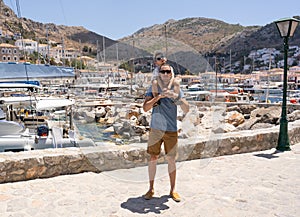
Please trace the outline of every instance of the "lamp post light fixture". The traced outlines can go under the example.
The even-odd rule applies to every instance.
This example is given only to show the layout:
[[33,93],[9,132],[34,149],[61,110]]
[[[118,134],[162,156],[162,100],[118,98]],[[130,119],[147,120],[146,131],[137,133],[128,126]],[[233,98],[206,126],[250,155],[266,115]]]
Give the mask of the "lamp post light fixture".
[[284,40],[284,64],[283,85],[283,96],[282,107],[280,123],[280,128],[277,146],[276,149],[279,151],[287,151],[291,150],[290,148],[290,144],[288,134],[288,130],[287,111],[286,107],[287,87],[287,69],[288,51],[289,47],[288,42],[289,37],[293,37],[295,29],[297,28],[298,24],[300,21],[294,18],[284,18],[277,21],[275,21],[275,23],[280,35]]

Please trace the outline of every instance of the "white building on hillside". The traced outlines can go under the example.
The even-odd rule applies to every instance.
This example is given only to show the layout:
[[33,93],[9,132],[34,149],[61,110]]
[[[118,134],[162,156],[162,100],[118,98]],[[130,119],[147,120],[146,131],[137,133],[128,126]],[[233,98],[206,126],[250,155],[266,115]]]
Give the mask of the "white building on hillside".
[[78,49],[72,48],[65,48],[65,49],[60,45],[58,45],[58,46],[50,48],[50,57],[52,57],[54,58],[56,62],[58,62],[63,59],[66,59],[70,61],[70,60],[78,58],[79,54],[79,53]]
[[37,52],[44,56],[47,56],[48,54],[48,49],[50,49],[48,45],[49,44],[38,44],[38,48]]
[[20,50],[24,50],[28,53],[31,54],[35,51],[37,51],[38,45],[39,44],[35,41],[30,39],[18,39],[17,41],[16,39],[15,46],[19,47]]

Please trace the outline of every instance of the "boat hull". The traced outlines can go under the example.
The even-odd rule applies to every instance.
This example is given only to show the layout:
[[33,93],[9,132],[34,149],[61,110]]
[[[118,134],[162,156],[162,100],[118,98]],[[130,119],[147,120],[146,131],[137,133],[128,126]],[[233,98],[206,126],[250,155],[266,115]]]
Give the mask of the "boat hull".
[[19,134],[24,130],[24,126],[18,123],[11,121],[7,121],[3,120],[5,121],[0,121],[0,136],[11,135],[15,135]]
[[77,141],[73,141],[69,138],[65,138],[61,139],[60,143],[56,148],[55,142],[54,142],[52,137],[41,137],[31,136],[15,135],[11,135],[9,136],[1,136],[0,139],[0,152],[6,152],[11,151],[13,152],[26,151],[42,149],[46,149],[74,147],[90,147],[95,146],[94,142],[90,139],[86,138]]

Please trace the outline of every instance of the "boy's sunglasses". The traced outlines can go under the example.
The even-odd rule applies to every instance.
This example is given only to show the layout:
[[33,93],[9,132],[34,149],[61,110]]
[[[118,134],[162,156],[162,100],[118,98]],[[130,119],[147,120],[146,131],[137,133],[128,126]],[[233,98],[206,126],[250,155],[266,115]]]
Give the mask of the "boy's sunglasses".
[[166,74],[164,73],[170,74],[171,72],[171,70],[160,70],[161,75],[162,74]]

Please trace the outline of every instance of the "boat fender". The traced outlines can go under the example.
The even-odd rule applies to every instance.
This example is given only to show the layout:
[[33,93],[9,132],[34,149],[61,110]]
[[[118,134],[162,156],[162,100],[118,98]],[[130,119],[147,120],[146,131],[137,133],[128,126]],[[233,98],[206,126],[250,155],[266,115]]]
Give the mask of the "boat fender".
[[38,138],[39,137],[35,136],[35,141],[34,139],[36,145],[37,143],[38,145]]

